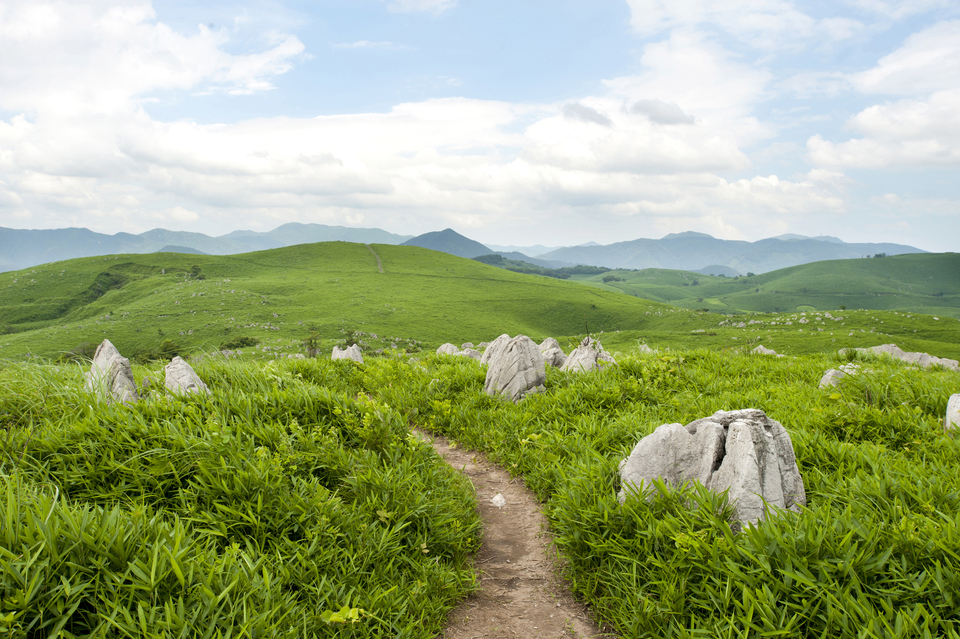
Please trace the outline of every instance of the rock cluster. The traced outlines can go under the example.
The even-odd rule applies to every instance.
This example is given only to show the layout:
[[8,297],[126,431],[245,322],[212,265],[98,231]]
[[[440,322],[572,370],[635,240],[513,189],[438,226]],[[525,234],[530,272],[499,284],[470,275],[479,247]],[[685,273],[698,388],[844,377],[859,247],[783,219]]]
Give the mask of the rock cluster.
[[764,519],[771,514],[770,507],[797,511],[806,501],[804,488],[789,435],[782,425],[755,408],[730,411],[718,411],[712,416],[696,420],[685,426],[678,424],[664,424],[638,442],[628,458],[620,463],[620,476],[624,488],[618,496],[623,503],[630,485],[652,498],[650,488],[652,480],[659,478],[672,487],[696,480],[715,493],[727,490],[734,509],[735,528],[744,523],[751,524]]
[[336,360],[344,359],[351,360],[361,363],[363,363],[363,358],[362,353],[358,345],[354,344],[345,349],[341,349],[336,346],[333,349],[331,359]]
[[894,344],[886,344],[867,348],[856,348],[855,351],[863,353],[886,354],[905,362],[917,365],[923,368],[929,368],[933,366],[940,366],[952,370],[960,370],[960,363],[956,360],[932,356],[926,353],[912,352],[905,352]]
[[442,354],[468,357],[476,360],[480,360],[482,356],[481,352],[474,349],[471,343],[464,343],[460,349],[451,343],[445,343],[438,348],[436,352],[438,354]]
[[128,403],[139,399],[129,360],[123,357],[109,340],[105,339],[96,349],[90,372],[86,374],[85,389],[96,393],[102,398],[109,403],[115,402]]
[[541,391],[546,379],[544,358],[537,345],[529,337],[522,335],[512,338],[503,334],[487,348],[481,360],[486,359],[488,367],[483,390],[489,395],[501,395],[515,402],[521,400],[527,393]]

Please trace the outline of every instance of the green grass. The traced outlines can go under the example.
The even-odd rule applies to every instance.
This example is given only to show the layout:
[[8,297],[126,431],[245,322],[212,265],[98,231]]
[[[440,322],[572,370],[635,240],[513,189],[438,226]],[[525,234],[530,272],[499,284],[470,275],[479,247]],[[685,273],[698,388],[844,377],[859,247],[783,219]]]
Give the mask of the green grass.
[[[643,313],[660,305],[545,277],[523,275],[422,248],[374,245],[385,271],[379,274],[375,257],[363,244],[334,242],[298,246],[235,256],[210,256],[167,254],[130,255],[77,259],[2,275],[0,286],[0,330],[0,357],[15,357],[28,353],[51,358],[84,342],[96,344],[108,336],[123,353],[156,348],[163,339],[171,339],[187,349],[212,350],[239,336],[250,336],[277,352],[299,352],[301,341],[315,329],[327,351],[349,331],[362,331],[366,350],[409,346],[415,340],[435,349],[440,343],[489,340],[504,332],[529,334],[535,337],[643,328],[650,318]],[[189,273],[195,264],[205,279],[197,279]]]
[[[842,307],[906,311],[960,318],[960,254],[908,254],[877,259],[831,260],[792,267],[757,275],[732,278],[663,269],[646,269],[639,271],[612,271],[607,274],[576,278],[608,289],[614,288],[628,294],[689,309],[708,309],[715,312],[730,313],[760,312],[833,311]],[[624,280],[603,284],[602,279],[610,275]]]

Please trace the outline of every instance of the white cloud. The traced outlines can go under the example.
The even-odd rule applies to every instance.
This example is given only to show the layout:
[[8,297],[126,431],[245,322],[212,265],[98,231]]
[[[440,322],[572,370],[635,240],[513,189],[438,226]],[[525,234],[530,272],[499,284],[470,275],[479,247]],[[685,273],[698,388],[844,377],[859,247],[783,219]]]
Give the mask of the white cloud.
[[457,5],[458,0],[380,0],[387,2],[388,11],[398,13],[430,12],[437,14],[441,13]]
[[201,24],[195,34],[185,35],[156,20],[151,4],[144,1],[76,3],[24,0],[9,0],[0,15],[0,109],[40,113],[48,117],[74,117],[78,112],[109,113],[131,109],[133,99],[157,90],[200,88],[246,94],[271,89],[270,77],[287,71],[304,50],[303,44],[293,35],[274,32],[266,34],[266,50],[242,55],[229,54],[223,49],[230,39],[227,30],[212,31]]
[[882,58],[875,67],[851,77],[852,84],[862,92],[907,95],[916,95],[960,86],[960,20],[939,23],[910,36],[899,49]]
[[861,33],[865,26],[852,18],[831,18],[818,20],[797,9],[790,1],[778,0],[626,0],[631,10],[631,25],[642,35],[649,36],[673,29],[693,28],[709,25],[720,29],[734,36],[739,40],[756,48],[772,51],[800,45],[806,40],[816,37],[833,41],[847,39]]
[[812,136],[807,143],[809,158],[815,164],[823,166],[843,166],[868,168],[960,166],[960,89],[936,92],[927,100],[902,100],[892,103],[872,106],[860,112],[846,123],[849,128],[861,134],[862,138],[836,143],[825,140],[819,135]]

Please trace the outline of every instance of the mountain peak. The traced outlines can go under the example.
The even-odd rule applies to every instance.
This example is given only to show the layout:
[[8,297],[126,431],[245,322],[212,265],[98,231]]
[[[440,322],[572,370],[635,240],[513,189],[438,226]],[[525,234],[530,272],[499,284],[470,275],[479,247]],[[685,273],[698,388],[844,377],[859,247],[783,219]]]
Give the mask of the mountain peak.
[[470,258],[494,253],[494,251],[482,244],[466,237],[449,228],[439,231],[429,232],[413,238],[402,243],[402,245],[416,246],[447,253],[461,257]]
[[717,239],[712,236],[708,234],[690,231],[678,233],[673,233],[666,235],[661,240],[681,239],[692,238],[702,238]]

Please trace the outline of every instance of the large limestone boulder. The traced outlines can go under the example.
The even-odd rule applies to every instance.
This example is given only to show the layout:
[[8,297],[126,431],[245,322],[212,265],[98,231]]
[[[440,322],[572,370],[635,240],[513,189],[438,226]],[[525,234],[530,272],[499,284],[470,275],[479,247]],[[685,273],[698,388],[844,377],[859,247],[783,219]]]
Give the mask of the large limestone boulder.
[[331,359],[336,360],[344,359],[351,360],[361,363],[363,363],[363,358],[362,353],[358,345],[354,344],[345,349],[341,349],[336,346],[333,349],[332,355]]
[[544,358],[545,364],[557,368],[562,368],[567,359],[565,353],[558,347],[553,347],[541,352]]
[[487,345],[480,360],[482,364],[489,364],[491,360],[495,358],[499,351],[511,340],[510,336],[506,334],[502,334],[493,341]]
[[555,338],[549,337],[544,339],[539,346],[541,352],[545,352],[554,348],[561,349],[559,342]]
[[581,343],[566,359],[565,363],[561,366],[561,370],[568,371],[585,372],[600,369],[606,366],[615,364],[614,359],[605,352],[599,342],[587,336]]
[[466,348],[454,354],[461,356],[480,361],[482,357],[482,353],[472,348]]
[[536,343],[523,334],[504,342],[489,362],[485,382],[484,391],[489,395],[499,394],[515,402],[520,400],[528,393],[542,390],[546,377],[544,360]]
[[165,387],[176,394],[183,394],[200,393],[209,394],[209,390],[205,384],[196,374],[192,367],[180,357],[176,356],[165,368]]
[[772,511],[764,504],[777,508],[797,511],[806,501],[804,488],[789,435],[781,424],[769,418],[760,410],[745,409],[730,411],[719,411],[710,417],[696,420],[685,426],[678,424],[666,424],[659,427],[635,446],[629,457],[620,463],[620,476],[624,488],[618,496],[622,504],[629,484],[651,497],[651,481],[659,477],[672,487],[696,480],[715,493],[728,490],[729,499],[735,510],[735,529],[742,523],[754,523],[765,519]]
[[960,425],[960,394],[954,394],[949,398],[944,423],[945,430],[952,430]]
[[857,348],[856,351],[877,354],[886,354],[905,362],[917,365],[923,368],[929,368],[933,366],[940,366],[952,370],[960,370],[960,362],[951,359],[935,357],[926,353],[914,352],[905,352],[894,344],[886,344],[867,348]]
[[90,372],[86,373],[85,389],[96,393],[109,403],[115,402],[128,403],[139,399],[129,360],[123,357],[109,340],[105,339],[96,349]]
[[455,355],[461,350],[451,343],[445,343],[438,347],[436,354]]
[[860,368],[857,364],[851,363],[840,365],[839,369],[830,369],[825,372],[818,385],[821,389],[839,385],[840,381],[848,375],[855,375],[859,373]]

